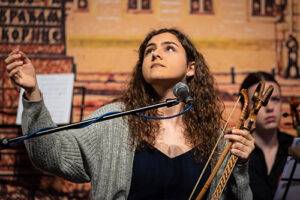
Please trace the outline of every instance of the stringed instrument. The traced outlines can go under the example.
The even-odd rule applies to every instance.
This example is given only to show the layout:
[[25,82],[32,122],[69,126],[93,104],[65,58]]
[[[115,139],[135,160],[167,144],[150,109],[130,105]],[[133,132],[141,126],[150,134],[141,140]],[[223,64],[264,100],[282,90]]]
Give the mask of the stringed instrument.
[[[262,106],[266,106],[272,94],[274,88],[270,85],[265,91],[265,82],[260,82],[257,87],[252,97],[253,105],[251,110],[249,110],[249,99],[247,90],[243,89],[241,90],[239,100],[242,96],[244,102],[241,115],[238,122],[235,127],[239,129],[243,129],[250,130],[253,124],[255,123],[258,112]],[[217,185],[211,197],[212,200],[220,199],[221,195],[234,168],[238,160],[238,157],[230,153],[232,142],[228,141],[226,145],[214,167],[211,173],[200,192],[195,199],[199,200],[203,199],[203,198],[211,184],[216,175],[219,171],[222,165],[226,162],[226,164],[222,172],[222,176],[218,181]],[[211,161],[214,154],[220,142],[224,135],[224,131],[225,131],[228,125],[228,119],[219,137],[216,144],[213,149],[199,178],[189,199],[193,197],[196,189],[207,167]],[[229,118],[231,117],[232,111]]]

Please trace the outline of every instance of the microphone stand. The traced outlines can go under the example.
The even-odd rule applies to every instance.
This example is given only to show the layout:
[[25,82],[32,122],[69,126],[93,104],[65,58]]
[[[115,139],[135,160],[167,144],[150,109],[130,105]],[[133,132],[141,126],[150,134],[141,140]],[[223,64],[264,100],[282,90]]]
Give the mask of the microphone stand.
[[102,117],[95,121],[95,118],[90,119],[79,122],[66,125],[58,127],[51,128],[44,130],[42,130],[32,134],[28,134],[13,138],[4,138],[0,140],[0,150],[8,148],[16,145],[24,141],[29,139],[34,138],[53,133],[64,130],[71,129],[81,128],[84,125],[88,125],[91,123],[99,122],[108,120],[116,118],[127,115],[134,114],[141,112],[142,112],[153,109],[164,107],[171,107],[176,105],[180,103],[181,102],[179,99],[175,98],[176,99],[168,99],[164,102],[159,103],[139,108],[127,111],[110,113]]

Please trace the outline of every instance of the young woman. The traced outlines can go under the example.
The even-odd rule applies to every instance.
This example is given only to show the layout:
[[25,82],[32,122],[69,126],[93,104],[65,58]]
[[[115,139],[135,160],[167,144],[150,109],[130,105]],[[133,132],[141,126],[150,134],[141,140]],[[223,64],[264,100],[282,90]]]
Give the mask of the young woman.
[[288,154],[288,147],[292,144],[293,138],[289,135],[280,131],[279,126],[280,119],[282,114],[281,109],[281,93],[279,84],[272,75],[265,72],[255,72],[248,75],[242,83],[241,88],[248,89],[249,96],[252,96],[256,87],[260,81],[266,81],[266,87],[273,85],[274,90],[267,106],[261,108],[257,116],[256,127],[253,132],[253,135],[255,139],[255,148],[250,157],[249,166],[250,184],[253,194],[255,200],[272,200],[275,194],[278,185],[279,179],[284,167]]
[[[160,29],[149,33],[140,46],[138,60],[126,92],[114,103],[109,104],[95,111],[91,118],[112,111],[127,110],[140,107],[174,97],[172,89],[175,84],[181,81],[186,82],[190,89],[194,102],[194,109],[182,116],[166,120],[148,120],[135,116],[130,116],[94,124],[78,130],[70,130],[33,139],[26,142],[28,153],[37,167],[75,182],[92,182],[92,188],[91,197],[96,199],[188,199],[188,198],[220,131],[221,121],[220,101],[217,96],[212,75],[211,75],[203,57],[185,35],[176,29]],[[17,50],[11,53],[6,60],[8,73],[14,83],[25,89],[25,95],[23,99],[24,110],[22,118],[22,127],[25,134],[44,127],[55,126],[45,106],[37,84],[34,68],[30,61],[24,53]],[[225,138],[230,140],[234,143],[231,152],[238,155],[240,164],[236,166],[227,188],[222,197],[241,199],[252,199],[252,195],[249,185],[247,160],[254,147],[254,140],[248,131],[234,129],[231,134],[226,134]],[[158,116],[168,116],[180,112],[183,108],[183,103],[171,108],[158,109],[146,112],[145,115]],[[214,187],[219,177],[216,177],[211,187],[210,194]]]

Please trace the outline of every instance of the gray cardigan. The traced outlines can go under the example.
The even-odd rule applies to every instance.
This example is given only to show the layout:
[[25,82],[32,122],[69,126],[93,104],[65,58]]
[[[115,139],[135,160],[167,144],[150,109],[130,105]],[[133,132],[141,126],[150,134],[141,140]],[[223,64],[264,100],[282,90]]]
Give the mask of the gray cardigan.
[[[93,124],[84,128],[64,131],[32,139],[25,143],[29,155],[35,166],[50,173],[63,177],[71,181],[79,183],[86,182],[91,182],[92,187],[91,196],[92,199],[126,199],[130,188],[135,148],[131,147],[129,140],[129,130],[126,122],[121,118],[111,120]],[[28,102],[23,97],[23,102],[24,110],[22,116],[22,129],[24,134],[43,128],[55,126],[45,106],[43,101],[37,102]],[[240,166],[236,166],[230,179],[226,189],[222,196],[222,199],[228,198],[241,199],[252,199],[252,193],[249,186],[248,165],[247,164]],[[105,113],[113,111],[120,111],[123,105],[119,103],[113,103],[102,107],[94,112],[91,117],[99,116]],[[219,175],[215,177],[210,189],[214,188]]]

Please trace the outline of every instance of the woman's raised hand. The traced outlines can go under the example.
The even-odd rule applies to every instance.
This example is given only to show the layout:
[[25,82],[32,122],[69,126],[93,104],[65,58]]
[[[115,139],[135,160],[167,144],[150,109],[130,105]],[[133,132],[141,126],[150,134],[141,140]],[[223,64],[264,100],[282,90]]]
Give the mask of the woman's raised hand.
[[17,49],[14,49],[8,56],[5,60],[6,65],[6,69],[13,84],[21,87],[25,90],[25,94],[28,100],[33,101],[37,101],[41,99],[41,95],[39,91],[36,76],[35,69],[33,65],[30,60],[24,53]]

